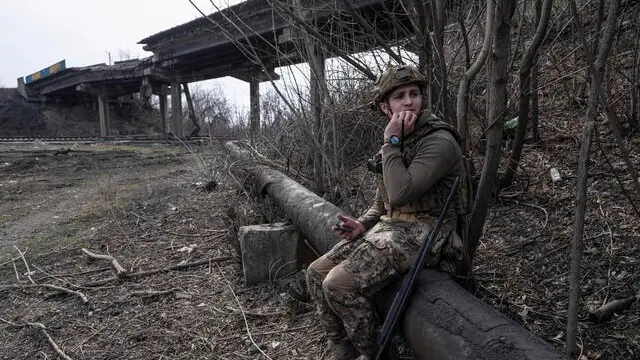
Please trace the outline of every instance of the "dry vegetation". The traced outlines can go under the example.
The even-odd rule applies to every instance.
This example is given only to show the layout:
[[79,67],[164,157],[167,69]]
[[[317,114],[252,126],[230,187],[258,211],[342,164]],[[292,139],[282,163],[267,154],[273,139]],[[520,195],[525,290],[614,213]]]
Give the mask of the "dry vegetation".
[[[236,184],[244,179],[234,179],[226,173],[229,167],[219,149],[203,148],[204,154],[197,156],[181,147],[112,147],[76,146],[66,155],[54,155],[58,147],[42,144],[34,146],[4,148],[0,191],[2,195],[2,248],[0,297],[1,359],[30,359],[56,356],[42,329],[27,324],[39,322],[62,352],[72,359],[147,359],[151,358],[192,359],[206,358],[235,359],[255,358],[263,351],[273,358],[310,359],[321,353],[321,336],[314,317],[308,315],[309,306],[293,298],[295,278],[251,288],[244,288],[241,268],[235,248],[237,225],[265,221],[251,207],[252,203]],[[110,262],[88,257],[83,248],[95,254],[110,255],[123,267],[125,274],[117,277]],[[216,161],[215,169],[222,174],[203,174],[198,163]],[[210,192],[204,191],[204,181],[215,180],[218,185]],[[52,285],[76,292],[58,292]]]
[[[63,353],[74,359],[269,359],[322,359],[324,338],[300,282],[301,275],[251,288],[244,287],[235,234],[238,226],[283,219],[272,207],[241,189],[245,180],[219,147],[198,147],[198,155],[184,147],[131,148],[76,146],[67,155],[54,155],[59,148],[41,144],[34,148],[3,148],[0,159],[0,323],[0,359],[50,358],[56,356],[42,329],[26,323],[41,323]],[[541,142],[527,141],[515,182],[493,198],[473,269],[479,281],[478,296],[537,335],[564,350],[567,318],[569,257],[574,228],[578,155],[587,99],[587,75],[575,43],[561,20],[554,21],[540,54],[539,106]],[[640,359],[640,314],[637,302],[606,321],[598,322],[590,313],[613,300],[628,299],[640,293],[638,266],[640,235],[640,201],[604,116],[598,118],[589,170],[579,320],[579,353],[575,358],[582,360]],[[333,82],[331,89],[342,89],[328,114],[341,134],[336,148],[327,126],[323,146],[336,150],[337,173],[327,175],[325,197],[360,212],[371,201],[373,185],[362,164],[375,150],[382,124],[353,94],[364,85],[342,86]],[[316,150],[307,140],[312,120],[295,118],[275,100],[263,110],[265,124],[257,147],[301,183],[313,187],[313,156]],[[634,168],[640,168],[640,142],[637,135],[637,119],[630,118],[630,80],[619,75],[631,66],[626,55],[638,49],[630,28],[616,41],[614,55],[609,59],[608,90],[613,105],[623,117],[624,135]],[[472,89],[473,101],[470,108],[472,158],[477,169],[481,169],[487,84],[481,75]],[[115,257],[129,276],[116,277],[107,261],[88,258],[81,248]],[[454,57],[456,34],[449,33],[447,57],[453,61],[450,71],[455,80],[461,75],[460,57]],[[78,293],[63,293],[44,286],[48,283],[84,294],[86,303]],[[218,184],[211,192],[194,183],[213,180]],[[515,96],[511,97],[507,119],[517,115]],[[549,169],[557,168],[563,180],[552,182]],[[509,94],[518,93],[515,76],[509,84]],[[518,73],[516,61],[511,75]],[[503,149],[508,152],[509,137]]]
[[[60,146],[43,145],[2,149],[2,246],[0,300],[2,359],[26,359],[56,357],[42,330],[26,323],[41,323],[58,347],[73,359],[215,358],[220,359],[322,359],[324,339],[310,306],[300,295],[299,275],[284,280],[249,288],[245,287],[235,246],[237,226],[281,219],[238,188],[245,179],[229,175],[234,166],[219,149],[200,148],[201,158],[181,147],[112,147],[78,146],[65,155],[54,155]],[[529,146],[523,167],[527,173],[493,205],[475,266],[480,286],[478,295],[527,328],[562,348],[566,313],[568,252],[573,223],[575,158],[566,154],[578,151],[569,126],[561,134],[544,127],[545,143]],[[636,325],[640,317],[635,306],[601,325],[589,320],[588,310],[639,292],[637,268],[639,233],[637,218],[615,178],[626,174],[619,161],[610,168],[604,156],[612,156],[611,140],[603,133],[601,140],[602,151],[595,151],[587,223],[580,336],[584,359],[633,359],[640,350]],[[108,261],[90,259],[81,249],[113,256],[129,275],[118,279]],[[564,180],[553,184],[548,175],[550,166],[559,168]],[[216,174],[203,174],[200,159],[215,163]],[[75,290],[88,298],[86,304],[78,294],[60,293],[44,284]],[[210,192],[204,191],[202,182],[215,179],[218,185]],[[17,250],[24,252],[24,261]]]

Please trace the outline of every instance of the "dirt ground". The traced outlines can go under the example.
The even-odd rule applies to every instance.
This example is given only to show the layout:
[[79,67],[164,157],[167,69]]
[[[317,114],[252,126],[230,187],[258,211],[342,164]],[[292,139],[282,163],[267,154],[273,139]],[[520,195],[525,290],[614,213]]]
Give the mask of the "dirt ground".
[[[233,164],[219,148],[154,145],[143,146],[92,144],[56,145],[38,143],[27,145],[0,145],[0,359],[46,359],[59,357],[47,337],[71,359],[322,359],[325,339],[310,305],[298,300],[299,276],[250,288],[245,287],[235,245],[237,226],[265,221],[258,205],[237,185],[244,180],[233,176]],[[522,171],[513,187],[502,192],[499,203],[492,205],[474,267],[480,286],[478,296],[537,335],[563,350],[567,313],[568,263],[575,205],[575,179],[577,140],[559,129],[542,145],[528,145]],[[640,229],[636,214],[615,179],[620,178],[629,190],[622,162],[606,163],[604,155],[617,151],[605,138],[593,157],[585,229],[582,295],[579,329],[580,360],[640,359],[640,313],[636,303],[601,325],[591,320],[589,312],[613,300],[628,298],[640,292],[638,268]],[[130,276],[118,279],[108,261],[91,259],[81,249],[114,257]],[[548,175],[550,166],[558,167],[564,179],[554,185]],[[61,292],[51,285],[76,291],[72,293]],[[633,153],[638,154],[638,142],[631,143]],[[203,189],[212,180],[218,186]],[[635,167],[640,165],[639,157],[633,156]],[[35,323],[46,326],[46,334]]]
[[[310,308],[290,297],[281,283],[244,288],[240,263],[228,239],[235,229],[228,215],[241,217],[235,223],[255,218],[231,176],[204,171],[203,164],[218,163],[224,170],[223,155],[197,154],[180,146],[159,146],[57,145],[37,144],[28,146],[4,145],[0,149],[0,319],[0,359],[42,359],[58,357],[42,330],[26,323],[41,323],[60,350],[73,359],[254,359],[263,351],[273,358],[311,359],[322,353],[322,337],[314,317],[306,315]],[[96,254],[111,255],[132,275],[126,279],[117,279],[107,261],[91,259],[81,252],[82,247]],[[75,290],[76,294],[60,293],[44,283]],[[217,186],[210,192],[202,189],[209,180],[216,180]],[[201,264],[168,271],[168,267],[197,262]],[[163,270],[152,275],[142,272]]]

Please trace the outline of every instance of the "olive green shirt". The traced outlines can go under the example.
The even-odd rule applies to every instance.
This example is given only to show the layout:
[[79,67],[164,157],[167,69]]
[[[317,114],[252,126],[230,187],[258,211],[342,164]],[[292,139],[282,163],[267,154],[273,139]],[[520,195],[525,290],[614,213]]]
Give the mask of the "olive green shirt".
[[[459,145],[455,138],[448,130],[438,129],[418,139],[414,139],[409,148],[405,148],[405,159],[407,151],[413,152],[410,161],[405,167],[401,147],[389,144],[383,145],[381,149],[382,159],[382,174],[384,187],[378,186],[374,202],[367,212],[358,219],[368,230],[379,221],[381,215],[390,214],[391,210],[412,211],[408,204],[421,197],[437,183],[442,180],[452,185],[456,175],[463,172],[463,166],[462,153]],[[438,119],[426,114],[419,119],[414,132],[429,121]],[[450,207],[448,217],[456,216],[454,207]],[[386,194],[381,193],[386,190]]]

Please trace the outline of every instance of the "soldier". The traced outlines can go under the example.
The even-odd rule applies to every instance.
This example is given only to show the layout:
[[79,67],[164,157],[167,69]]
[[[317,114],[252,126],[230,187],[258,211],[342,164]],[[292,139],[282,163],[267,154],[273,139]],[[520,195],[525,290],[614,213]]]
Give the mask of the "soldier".
[[[333,229],[343,239],[310,265],[307,272],[307,284],[328,338],[329,360],[370,359],[373,355],[378,319],[371,301],[374,295],[387,285],[397,280],[409,270],[417,254],[422,236],[433,227],[456,177],[464,175],[464,164],[458,134],[454,128],[440,120],[424,107],[423,97],[426,79],[415,67],[403,65],[391,67],[379,76],[375,84],[373,103],[389,120],[384,132],[381,149],[367,167],[375,173],[377,188],[374,204],[358,220],[339,214],[337,224]],[[463,189],[448,213],[428,260],[428,265],[450,273],[455,273],[465,257],[463,242],[456,232],[458,214],[466,213]]]

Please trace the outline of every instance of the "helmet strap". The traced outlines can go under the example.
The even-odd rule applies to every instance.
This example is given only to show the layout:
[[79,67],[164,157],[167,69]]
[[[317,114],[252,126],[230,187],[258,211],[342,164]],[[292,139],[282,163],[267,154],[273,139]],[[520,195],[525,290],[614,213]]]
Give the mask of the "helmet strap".
[[401,132],[400,139],[401,139],[400,143],[400,147],[401,153],[404,153],[404,118],[402,121],[401,128]]

